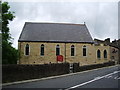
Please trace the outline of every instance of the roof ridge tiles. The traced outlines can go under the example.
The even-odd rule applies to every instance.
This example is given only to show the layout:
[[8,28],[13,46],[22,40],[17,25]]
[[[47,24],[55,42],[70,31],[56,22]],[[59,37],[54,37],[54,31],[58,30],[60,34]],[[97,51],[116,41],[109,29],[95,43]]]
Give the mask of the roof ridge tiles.
[[28,23],[33,24],[56,24],[69,25],[83,25],[84,27],[85,24],[71,23],[60,23],[48,22],[25,22],[26,24],[30,24]]

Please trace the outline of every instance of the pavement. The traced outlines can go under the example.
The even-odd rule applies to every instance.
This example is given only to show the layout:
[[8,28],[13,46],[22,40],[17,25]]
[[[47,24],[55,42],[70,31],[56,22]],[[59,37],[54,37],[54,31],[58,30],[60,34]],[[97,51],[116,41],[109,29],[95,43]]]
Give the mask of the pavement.
[[3,90],[7,88],[7,89],[10,88],[39,88],[39,89],[42,88],[46,89],[47,88],[53,88],[57,90],[69,90],[81,88],[119,88],[120,85],[119,84],[120,76],[119,78],[120,74],[120,66],[117,65],[117,66],[106,67],[92,70],[89,70],[87,71],[74,73],[63,75],[50,77],[39,79],[28,80],[16,82],[3,84]]

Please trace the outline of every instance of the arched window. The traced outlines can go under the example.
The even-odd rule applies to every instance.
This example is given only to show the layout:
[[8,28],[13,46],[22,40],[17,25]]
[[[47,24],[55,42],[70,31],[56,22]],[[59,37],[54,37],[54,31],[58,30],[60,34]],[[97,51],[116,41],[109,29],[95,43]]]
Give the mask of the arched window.
[[86,46],[83,46],[83,56],[86,56],[87,54],[86,50]]
[[107,52],[108,51],[104,50],[104,58],[107,58]]
[[75,56],[75,48],[73,44],[71,47],[71,56]]
[[41,48],[41,56],[44,56],[44,45],[42,43]]
[[56,47],[56,56],[59,55],[60,55],[60,46],[58,44]]
[[26,44],[25,49],[25,55],[29,55],[29,44]]
[[101,59],[99,58],[101,58],[101,53],[99,49],[97,52],[97,58]]

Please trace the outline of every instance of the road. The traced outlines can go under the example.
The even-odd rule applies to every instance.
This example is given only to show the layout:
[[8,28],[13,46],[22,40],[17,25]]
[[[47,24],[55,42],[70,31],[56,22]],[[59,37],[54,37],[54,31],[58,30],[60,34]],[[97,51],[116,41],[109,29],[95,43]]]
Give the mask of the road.
[[87,71],[78,73],[73,75],[69,75],[62,77],[56,78],[45,80],[36,81],[27,83],[24,83],[12,85],[3,86],[3,89],[4,90],[4,88],[53,88],[57,90],[73,90],[79,88],[119,88],[120,84],[119,82],[120,78],[120,66],[113,66],[111,67],[104,68],[93,70]]

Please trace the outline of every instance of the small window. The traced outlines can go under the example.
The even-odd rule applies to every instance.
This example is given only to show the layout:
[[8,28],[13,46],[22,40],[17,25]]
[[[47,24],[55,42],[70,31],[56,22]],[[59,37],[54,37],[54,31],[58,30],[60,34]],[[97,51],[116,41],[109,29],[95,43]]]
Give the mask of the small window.
[[75,56],[75,48],[73,44],[71,47],[71,56]]
[[86,46],[83,46],[83,56],[84,56],[88,55],[86,53]]
[[100,59],[101,57],[101,53],[99,49],[97,52],[97,58]]
[[25,49],[25,55],[29,55],[29,44],[26,44]]
[[59,55],[60,55],[60,46],[58,44],[56,47],[56,56]]
[[41,48],[41,56],[44,56],[44,45],[42,43]]
[[108,51],[104,50],[104,58],[107,58],[107,52]]

